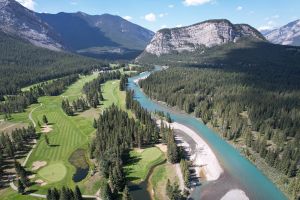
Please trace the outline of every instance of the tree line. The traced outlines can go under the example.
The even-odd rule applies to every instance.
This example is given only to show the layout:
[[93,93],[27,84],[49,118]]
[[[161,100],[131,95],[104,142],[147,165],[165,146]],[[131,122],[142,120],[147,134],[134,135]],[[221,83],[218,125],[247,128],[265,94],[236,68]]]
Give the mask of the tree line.
[[32,87],[27,91],[21,92],[20,94],[16,95],[7,95],[5,101],[1,102],[0,103],[0,113],[4,114],[5,119],[9,119],[12,113],[15,113],[24,112],[27,107],[32,104],[37,102],[38,97],[45,96],[56,96],[64,92],[67,87],[75,82],[79,79],[79,75],[70,75],[65,77],[51,81],[39,84]]
[[[234,141],[241,139],[253,152],[257,152],[269,165],[281,171],[281,173],[290,177],[295,177],[298,171],[300,156],[300,101],[299,96],[300,86],[298,68],[294,68],[287,66],[285,68],[274,66],[274,68],[268,67],[242,66],[229,68],[220,66],[211,68],[198,66],[198,68],[193,68],[175,67],[150,75],[147,79],[140,82],[144,92],[152,98],[158,100],[166,102],[171,106],[175,106],[202,119],[203,123],[209,123],[213,126],[218,129],[220,134],[226,139]],[[170,84],[175,80],[177,84]]]
[[[4,170],[5,165],[7,165],[7,160],[15,159],[18,155],[22,155],[24,151],[27,151],[28,145],[32,140],[37,138],[37,135],[34,127],[33,126],[29,126],[28,128],[17,129],[13,130],[10,134],[4,133],[0,133],[0,180],[3,180],[4,180],[4,173],[3,168]],[[29,186],[29,182],[27,178],[28,173],[26,171],[16,160],[14,166],[17,174],[19,178],[22,183],[21,183],[25,190],[25,187]],[[0,181],[0,185],[3,184],[2,181]]]
[[60,52],[51,51],[43,48],[39,48],[1,32],[0,33],[0,47],[1,51],[0,60],[0,101],[4,100],[4,96],[9,95],[16,95],[20,93],[22,87],[49,80],[59,78],[73,74],[86,74],[93,70],[98,70],[109,67],[108,63],[98,60],[72,54]]

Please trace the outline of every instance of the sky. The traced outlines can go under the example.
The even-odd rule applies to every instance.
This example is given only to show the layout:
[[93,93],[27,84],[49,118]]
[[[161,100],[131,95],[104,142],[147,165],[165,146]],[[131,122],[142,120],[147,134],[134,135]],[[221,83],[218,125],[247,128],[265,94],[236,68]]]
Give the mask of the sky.
[[300,0],[16,0],[26,7],[37,12],[51,13],[66,12],[75,12],[80,11],[94,15],[98,15],[106,13],[120,16],[132,22],[154,31],[164,28],[180,27],[189,25],[210,19],[227,19],[234,23],[246,23],[260,30],[273,29],[281,26],[300,18]]

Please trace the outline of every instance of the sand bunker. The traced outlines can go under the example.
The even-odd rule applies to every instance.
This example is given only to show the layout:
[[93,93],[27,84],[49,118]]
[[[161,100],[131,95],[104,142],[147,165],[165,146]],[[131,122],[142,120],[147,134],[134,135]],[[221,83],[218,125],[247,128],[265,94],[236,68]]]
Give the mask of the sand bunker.
[[237,189],[233,189],[235,190],[231,190],[224,195],[221,199],[222,200],[249,200],[249,199],[245,193],[244,191]]
[[34,171],[39,169],[47,165],[47,162],[45,161],[37,161],[33,163],[32,166],[32,170]]
[[34,182],[40,185],[40,186],[44,186],[47,185],[47,182],[44,181],[40,179],[39,179]]
[[33,179],[37,176],[34,174],[27,177],[30,179]]
[[48,133],[52,131],[53,130],[52,125],[45,125],[41,127],[41,132],[44,133]]

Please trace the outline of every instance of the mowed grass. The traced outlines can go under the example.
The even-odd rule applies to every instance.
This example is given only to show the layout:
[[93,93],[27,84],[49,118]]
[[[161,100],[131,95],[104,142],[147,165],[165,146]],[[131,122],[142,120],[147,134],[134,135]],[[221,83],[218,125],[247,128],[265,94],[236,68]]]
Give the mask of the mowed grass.
[[126,102],[125,100],[126,96],[126,92],[124,91],[120,91],[120,80],[110,80],[112,81],[107,81],[106,83],[102,85],[102,89],[104,100],[102,103],[101,108],[104,109],[108,108],[109,107],[113,104],[114,104],[120,108],[128,113],[129,117],[132,117],[133,115],[132,111],[126,109]]
[[[82,87],[85,83],[91,81],[98,76],[94,74],[89,76],[82,76],[81,79],[71,86],[60,96],[48,97],[50,96],[38,98],[42,106],[35,110],[32,115],[35,122],[40,121],[41,124],[43,115],[47,116],[49,123],[53,126],[53,130],[47,134],[50,142],[50,146],[47,145],[43,133],[27,164],[27,168],[31,169],[32,163],[36,161],[47,161],[47,166],[38,171],[38,177],[49,183],[45,186],[41,187],[33,186],[33,189],[37,189],[39,193],[46,193],[47,188],[55,186],[58,187],[66,186],[73,187],[75,186],[72,177],[75,172],[75,167],[71,165],[68,160],[71,154],[78,148],[87,149],[90,138],[95,131],[92,125],[92,119],[89,120],[79,115],[75,116],[68,116],[62,111],[61,104],[63,98],[74,99],[82,96]],[[47,170],[52,171],[63,169],[66,171],[64,174],[54,173],[55,176],[61,176],[63,177],[51,179],[49,172],[47,175]],[[60,167],[57,169],[57,163],[60,163]]]
[[175,166],[167,162],[163,164],[158,166],[154,169],[152,174],[150,178],[150,187],[152,188],[154,196],[154,199],[158,199],[156,200],[163,199],[167,199],[166,190],[167,180],[170,180],[171,183],[175,183],[176,181],[178,184],[177,172],[176,174]]
[[135,149],[130,152],[130,159],[128,164],[124,167],[126,175],[129,181],[133,182],[134,183],[139,183],[145,180],[152,167],[164,161],[165,159],[165,155],[156,147],[151,147],[141,150]]
[[42,198],[39,198],[31,196],[26,195],[22,195],[18,193],[12,189],[10,188],[6,188],[8,189],[5,189],[1,191],[0,192],[0,199],[3,200],[39,200]]
[[[92,115],[87,115],[67,116],[61,108],[61,103],[64,98],[68,98],[71,101],[79,97],[83,96],[82,92],[82,88],[85,83],[90,81],[97,77],[97,74],[86,76],[81,76],[79,80],[68,88],[62,95],[52,97],[48,96],[39,98],[39,103],[31,105],[24,113],[19,113],[13,114],[10,122],[16,122],[31,123],[28,116],[32,109],[38,107],[32,114],[33,119],[37,124],[38,120],[42,125],[42,117],[45,113],[49,122],[53,129],[50,133],[47,133],[51,146],[48,146],[45,141],[43,133],[41,136],[36,147],[28,160],[26,167],[31,170],[33,161],[46,161],[48,165],[34,172],[37,173],[35,179],[41,179],[49,183],[45,186],[34,185],[29,189],[36,190],[36,193],[42,194],[46,194],[48,188],[54,187],[61,188],[62,186],[75,187],[75,184],[72,179],[76,169],[68,160],[73,152],[80,148],[87,150],[90,141],[96,130],[92,126],[94,117],[101,113],[102,110],[113,104],[120,106],[121,108],[125,110],[125,92],[119,91],[119,80],[109,81],[102,86],[103,95],[105,99],[102,105],[95,109],[91,109],[93,113]],[[90,183],[89,179],[93,179],[95,177],[88,177],[78,184],[87,194],[94,195],[99,188],[98,184],[101,179],[96,179]],[[8,190],[2,195],[0,195],[0,199],[31,199],[31,197],[14,194],[13,191]],[[51,179],[51,173],[47,172],[62,169],[54,167],[58,162],[65,167],[66,173],[59,175],[60,178]],[[40,130],[38,126],[36,130]]]
[[54,163],[56,164],[52,164],[45,167],[40,170],[39,169],[38,175],[48,182],[49,183],[53,182],[57,182],[63,179],[65,176],[67,172],[67,170],[64,164],[60,163]]

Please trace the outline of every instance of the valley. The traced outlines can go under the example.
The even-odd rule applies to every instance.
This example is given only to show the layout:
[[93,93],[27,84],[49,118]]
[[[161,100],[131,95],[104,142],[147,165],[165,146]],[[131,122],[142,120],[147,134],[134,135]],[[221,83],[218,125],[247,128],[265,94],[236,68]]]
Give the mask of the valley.
[[235,200],[300,200],[300,78],[299,15],[300,3],[287,0],[283,3],[269,0],[251,3],[235,1],[215,0],[175,0],[171,2],[141,0],[139,4],[128,1],[61,1],[57,2],[37,0],[0,0],[0,200],[35,200],[39,199],[56,200],[140,200]]

